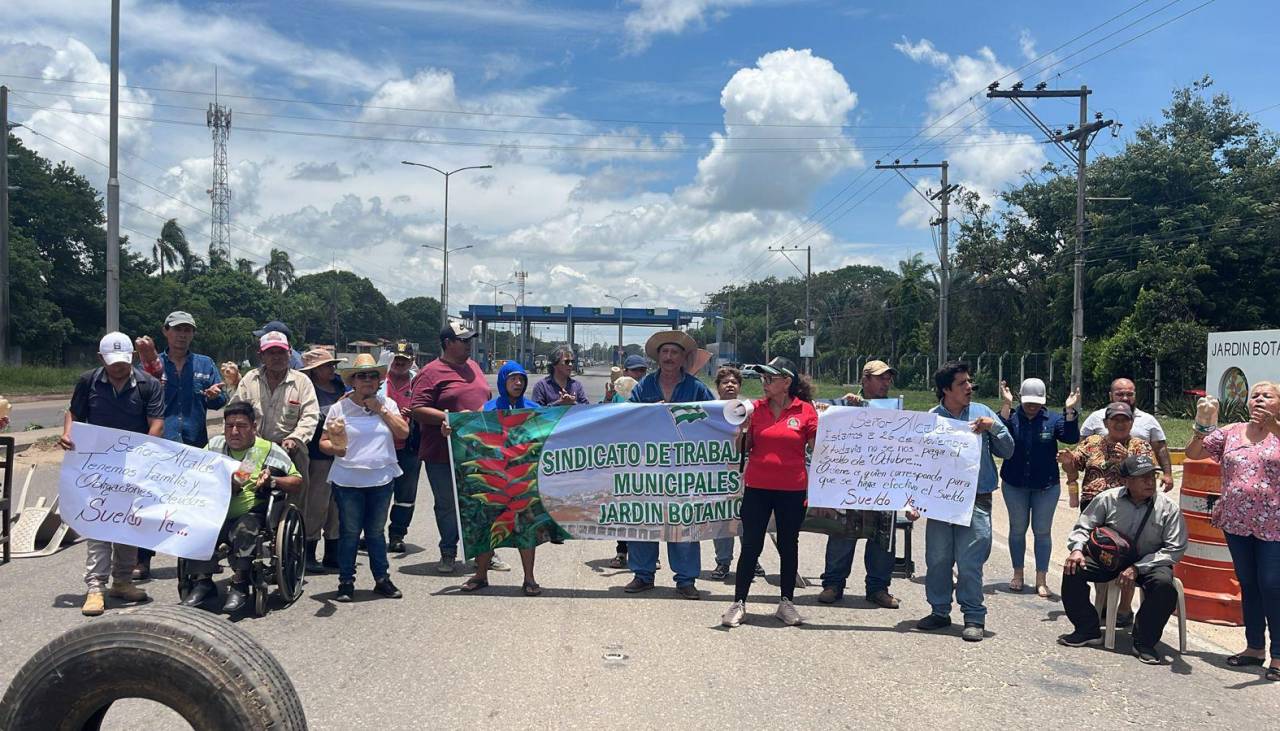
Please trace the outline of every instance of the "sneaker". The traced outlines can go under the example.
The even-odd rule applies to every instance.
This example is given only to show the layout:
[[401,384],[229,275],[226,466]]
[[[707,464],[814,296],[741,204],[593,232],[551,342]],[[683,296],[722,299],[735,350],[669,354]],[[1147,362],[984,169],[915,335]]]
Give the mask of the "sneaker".
[[623,588],[626,593],[638,593],[650,590],[655,586],[653,582],[647,582],[638,577],[636,577]]
[[745,601],[734,601],[729,608],[722,616],[721,621],[722,626],[729,627],[739,627],[745,615]]
[[1135,644],[1132,650],[1133,654],[1142,662],[1149,665],[1162,665],[1163,660],[1157,652],[1152,648],[1141,647]]
[[506,572],[511,571],[511,566],[500,559],[496,552],[491,558],[489,569],[493,571]]
[[406,553],[406,546],[404,540],[401,538],[393,538],[388,542],[387,549],[388,553],[392,553],[401,554]]
[[105,609],[105,595],[100,591],[92,591],[87,593],[82,608],[82,615],[87,616],[98,616],[104,613]]
[[718,563],[709,576],[714,580],[724,580],[728,575],[730,571],[730,565],[727,563]]
[[1099,646],[1103,644],[1103,638],[1101,633],[1092,635],[1076,630],[1071,633],[1062,635],[1058,637],[1058,644],[1069,647]]
[[609,566],[616,569],[621,569],[626,567],[628,563],[627,554],[623,553],[617,553],[613,559],[611,559]]
[[969,642],[981,642],[984,636],[984,625],[976,622],[966,622],[962,631],[962,639]]
[[833,604],[839,601],[842,597],[842,592],[835,587],[824,587],[817,599],[820,603],[829,604]]
[[794,626],[802,624],[804,620],[790,599],[782,598],[779,602],[777,609],[775,613],[775,617],[788,626]]
[[896,609],[900,608],[900,601],[886,590],[881,590],[866,596],[866,600],[882,608],[891,609]]
[[760,577],[765,577],[766,575],[765,570],[761,564],[757,563],[755,570],[755,576]]
[[354,598],[354,582],[340,582],[336,593],[335,600],[339,602],[352,602]]
[[374,592],[386,597],[396,599],[402,598],[402,592],[394,585],[389,576],[375,581]]
[[1133,624],[1134,618],[1134,614],[1131,612],[1123,612],[1117,614],[1117,618],[1115,624],[1116,628],[1124,628],[1129,627]]
[[950,617],[934,614],[932,613],[916,623],[916,628],[920,630],[931,631],[949,627],[952,623]]
[[144,590],[135,586],[129,581],[115,581],[109,591],[109,596],[120,599],[127,602],[142,602],[148,600],[148,595]]
[[676,590],[679,595],[686,599],[693,600],[701,600],[701,594],[696,588],[694,584],[686,584],[677,587]]
[[441,574],[451,574],[455,572],[456,568],[456,557],[451,555],[442,555],[437,567],[437,572]]

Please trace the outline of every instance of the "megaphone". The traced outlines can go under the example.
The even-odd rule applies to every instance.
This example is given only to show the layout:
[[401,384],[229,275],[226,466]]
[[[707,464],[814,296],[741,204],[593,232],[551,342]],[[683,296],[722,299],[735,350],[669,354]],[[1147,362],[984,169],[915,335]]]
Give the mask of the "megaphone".
[[738,399],[734,399],[726,402],[723,411],[725,421],[729,424],[735,426],[742,424],[750,417],[754,410],[753,401]]

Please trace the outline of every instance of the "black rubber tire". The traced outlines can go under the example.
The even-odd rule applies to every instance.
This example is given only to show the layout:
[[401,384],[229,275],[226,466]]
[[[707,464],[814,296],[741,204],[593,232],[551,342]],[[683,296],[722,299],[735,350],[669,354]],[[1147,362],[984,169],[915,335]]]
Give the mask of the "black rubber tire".
[[301,596],[305,579],[305,567],[306,547],[302,513],[294,506],[288,505],[284,511],[278,524],[276,538],[274,545],[275,581],[278,593],[287,605],[292,604]]
[[270,729],[282,731],[304,731],[307,727],[303,706],[286,672],[272,654],[242,628],[201,610],[177,606],[154,606],[122,611],[87,623],[52,640],[21,667],[0,703],[0,729],[11,731],[97,729],[112,702],[126,698],[151,699],[177,712],[197,731],[222,731],[228,729]]

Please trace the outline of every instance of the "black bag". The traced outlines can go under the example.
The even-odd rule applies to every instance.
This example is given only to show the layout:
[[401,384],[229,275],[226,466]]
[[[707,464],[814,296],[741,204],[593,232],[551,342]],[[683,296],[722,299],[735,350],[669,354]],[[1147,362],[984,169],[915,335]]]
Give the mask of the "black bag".
[[1155,496],[1152,496],[1147,509],[1138,527],[1135,538],[1131,539],[1122,532],[1110,526],[1100,526],[1092,529],[1083,549],[1084,554],[1101,568],[1117,573],[1131,566],[1138,558],[1135,540],[1140,537],[1154,507]]

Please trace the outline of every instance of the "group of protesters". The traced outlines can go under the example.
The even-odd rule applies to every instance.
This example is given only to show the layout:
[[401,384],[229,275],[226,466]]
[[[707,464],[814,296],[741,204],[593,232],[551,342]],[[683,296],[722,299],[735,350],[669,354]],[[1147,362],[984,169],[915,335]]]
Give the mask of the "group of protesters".
[[[195,318],[178,310],[163,322],[164,353],[149,338],[110,333],[100,342],[101,365],[79,378],[66,415],[61,445],[70,450],[72,421],[137,432],[219,452],[242,462],[233,479],[231,504],[219,543],[227,544],[233,576],[220,608],[231,613],[245,605],[253,536],[261,529],[266,489],[280,489],[303,513],[307,574],[338,573],[337,601],[353,600],[357,552],[364,549],[378,596],[402,597],[390,576],[388,554],[403,554],[424,470],[434,503],[441,575],[458,571],[458,524],[448,441],[450,412],[589,404],[570,346],[552,352],[546,377],[533,384],[521,364],[509,361],[498,372],[496,397],[471,353],[475,331],[456,321],[441,329],[439,356],[420,366],[413,345],[401,339],[381,361],[362,353],[349,364],[324,347],[298,352],[287,325],[272,321],[256,332],[260,365],[247,371],[193,352]],[[1050,410],[1045,382],[1029,377],[1014,391],[1001,382],[998,412],[974,400],[972,375],[966,363],[948,361],[933,374],[937,416],[966,423],[981,443],[976,493],[968,525],[925,519],[925,595],[931,611],[914,625],[924,632],[950,627],[953,601],[961,609],[963,640],[979,643],[986,635],[984,572],[992,548],[992,496],[1000,488],[1007,509],[1012,570],[1008,591],[1025,591],[1026,531],[1033,533],[1034,592],[1053,598],[1049,582],[1053,521],[1065,472],[1069,506],[1081,511],[1068,540],[1060,598],[1074,629],[1057,640],[1069,647],[1102,644],[1101,619],[1089,599],[1089,584],[1117,581],[1123,591],[1116,627],[1133,626],[1133,653],[1146,664],[1163,662],[1155,647],[1178,601],[1172,570],[1186,549],[1187,529],[1178,505],[1166,495],[1175,485],[1166,437],[1155,417],[1137,408],[1134,381],[1119,377],[1110,386],[1109,403],[1081,420],[1079,391],[1070,392],[1061,411]],[[752,368],[764,387],[736,435],[745,461],[733,601],[720,620],[736,628],[746,617],[748,597],[771,522],[781,563],[777,620],[792,626],[805,622],[793,602],[798,570],[798,538],[807,510],[807,461],[817,434],[819,413],[833,406],[864,406],[889,397],[897,370],[879,359],[864,364],[859,391],[826,401],[815,398],[811,382],[785,357]],[[1218,428],[1216,401],[1202,399],[1188,456],[1222,462],[1222,496],[1213,507],[1213,524],[1225,531],[1242,592],[1247,649],[1227,659],[1232,666],[1266,665],[1266,679],[1280,678],[1280,388],[1264,381],[1250,389],[1248,422]],[[607,386],[603,403],[678,403],[738,399],[744,373],[728,365],[715,372],[714,392],[696,376],[710,356],[688,334],[673,329],[649,337],[644,356],[628,356]],[[107,596],[127,602],[145,601],[150,555],[126,545],[88,539],[84,615],[102,614]],[[865,597],[873,606],[896,610],[902,604],[891,592],[893,522],[864,546]],[[633,574],[624,592],[635,594],[654,589],[661,562],[655,541],[619,541],[612,564]],[[856,539],[829,536],[818,603],[841,602],[855,555]],[[699,542],[667,542],[667,558],[679,596],[698,600],[702,566]],[[207,609],[217,605],[216,562],[188,562],[192,586],[183,603]],[[489,572],[512,570],[491,552],[478,555],[461,591],[478,592],[489,586]],[[542,592],[534,574],[535,549],[544,536],[528,536],[518,547],[525,596]],[[730,575],[734,544],[732,537],[715,540],[715,580]],[[206,412],[224,408],[224,434],[209,439]],[[1132,607],[1134,586],[1144,591],[1136,617]],[[905,517],[914,522],[922,515],[908,505]]]

